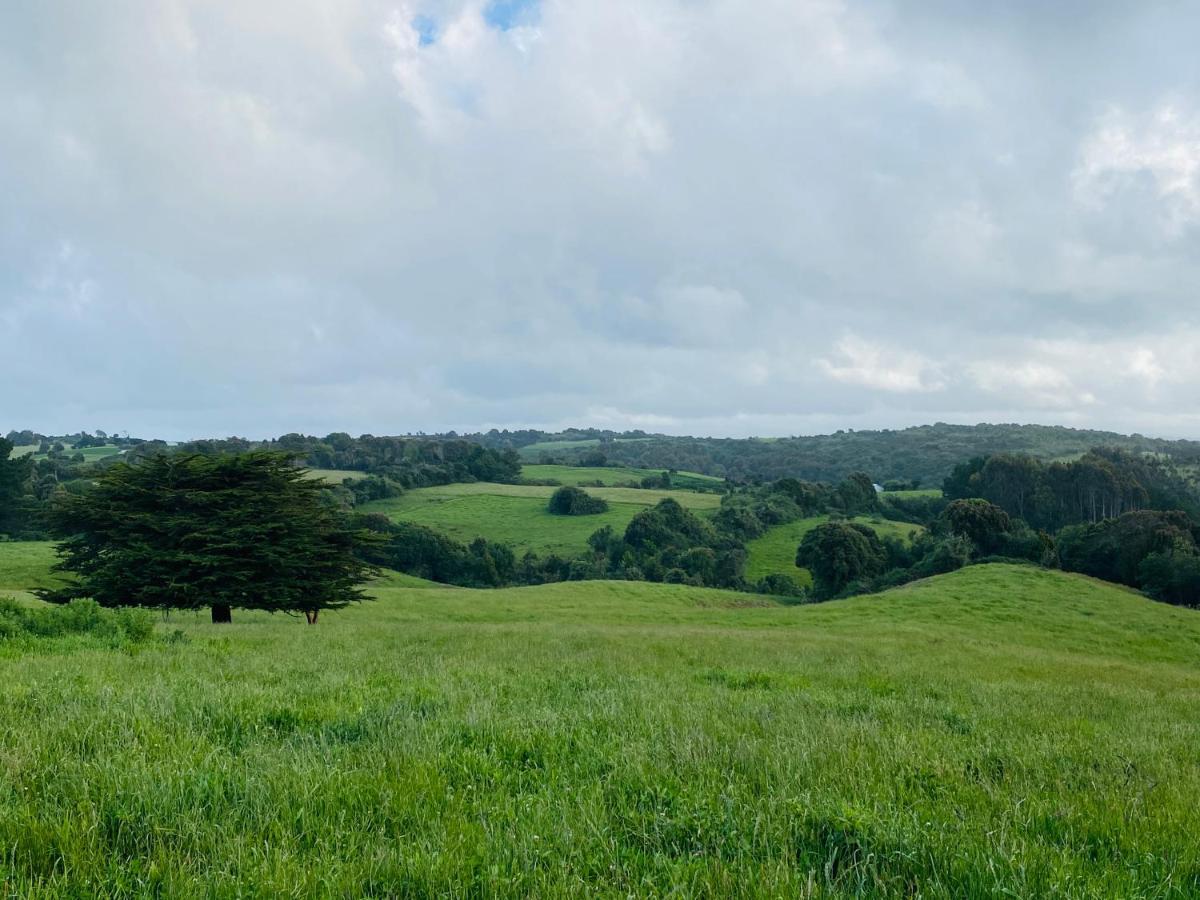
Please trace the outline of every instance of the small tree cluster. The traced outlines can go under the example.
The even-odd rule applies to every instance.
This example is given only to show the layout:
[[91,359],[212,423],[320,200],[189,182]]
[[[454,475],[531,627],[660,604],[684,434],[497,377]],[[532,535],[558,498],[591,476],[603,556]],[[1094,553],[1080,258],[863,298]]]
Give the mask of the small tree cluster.
[[593,497],[581,488],[573,486],[564,486],[557,489],[552,495],[549,501],[548,508],[549,512],[556,515],[574,516],[600,514],[608,510],[608,502],[601,498]]

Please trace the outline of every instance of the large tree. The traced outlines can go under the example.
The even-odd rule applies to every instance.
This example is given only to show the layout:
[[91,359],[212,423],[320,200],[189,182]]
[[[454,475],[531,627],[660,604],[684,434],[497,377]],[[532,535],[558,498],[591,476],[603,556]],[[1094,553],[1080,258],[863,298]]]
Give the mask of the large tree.
[[798,567],[807,568],[811,572],[818,595],[826,597],[838,594],[853,582],[881,574],[887,566],[887,552],[876,533],[868,526],[851,522],[829,522],[811,529],[804,537],[798,548],[795,562]]
[[93,488],[81,494],[60,496],[49,513],[52,529],[61,539],[59,569],[79,576],[76,584],[41,594],[47,601],[66,602],[78,597],[91,597],[103,606],[139,606],[170,609],[211,608],[213,622],[230,622],[232,608],[304,612],[312,624],[321,609],[339,608],[365,597],[360,588],[371,568],[354,555],[355,544],[367,536],[351,529],[342,513],[322,499],[323,486],[292,465],[290,454],[262,451],[219,455],[157,454],[133,464],[113,464],[97,476]]
[[14,459],[10,458],[15,445],[7,439],[0,438],[0,534],[16,531],[19,527],[21,499],[30,475],[30,462],[28,457]]

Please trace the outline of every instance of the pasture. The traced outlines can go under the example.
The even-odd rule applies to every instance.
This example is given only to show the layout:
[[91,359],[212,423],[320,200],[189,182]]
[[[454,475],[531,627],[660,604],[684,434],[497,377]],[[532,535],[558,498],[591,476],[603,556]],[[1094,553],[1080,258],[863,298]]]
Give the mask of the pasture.
[[320,480],[330,484],[341,485],[346,479],[355,480],[367,477],[366,473],[355,470],[343,470],[331,469],[309,468],[306,472],[306,477],[315,480]]
[[286,617],[237,612],[233,626],[211,627],[205,614],[173,614],[151,643],[119,650],[77,636],[17,649],[0,641],[1,837],[6,891],[13,896],[241,896],[369,897],[396,896],[967,896],[1188,897],[1200,892],[1200,754],[1200,615],[1081,578],[1024,567],[980,566],[876,596],[800,608],[714,590],[639,583],[586,582],[492,591],[380,584],[375,601],[324,617],[316,628]]
[[[753,583],[770,574],[782,574],[791,576],[803,587],[811,586],[812,578],[808,570],[795,565],[796,552],[801,539],[813,528],[830,520],[827,514],[798,520],[773,527],[763,535],[747,542],[746,579]],[[869,526],[882,538],[890,536],[910,540],[924,529],[919,525],[860,516],[851,520]]]
[[[598,482],[611,486],[640,482],[644,477],[661,475],[664,470],[623,467],[581,467],[558,465],[527,465],[522,465],[522,478],[534,481],[556,481],[564,485],[593,485]],[[723,480],[716,477],[690,472],[677,472],[671,475],[672,488],[690,490],[715,490],[723,486]]]
[[620,533],[640,510],[669,496],[700,515],[713,511],[720,506],[720,495],[682,491],[663,491],[628,488],[588,488],[588,494],[606,499],[610,505],[608,512],[584,516],[558,516],[547,512],[547,503],[555,488],[548,486],[495,484],[479,482],[415,489],[398,498],[375,501],[359,507],[363,512],[380,512],[397,521],[410,521],[433,528],[463,542],[468,542],[479,536],[510,545],[519,556],[530,550],[540,554],[554,553],[574,555],[586,549],[586,540],[594,531],[607,525]]

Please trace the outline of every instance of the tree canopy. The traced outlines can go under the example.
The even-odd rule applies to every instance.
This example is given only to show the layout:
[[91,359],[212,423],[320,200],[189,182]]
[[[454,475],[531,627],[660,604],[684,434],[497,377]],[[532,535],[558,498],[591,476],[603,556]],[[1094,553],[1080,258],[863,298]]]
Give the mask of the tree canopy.
[[45,599],[60,603],[87,596],[106,607],[139,606],[169,609],[212,608],[214,621],[229,621],[231,608],[305,612],[312,623],[320,610],[338,608],[366,597],[359,587],[371,568],[353,554],[356,542],[371,539],[351,529],[341,512],[323,500],[323,486],[305,478],[286,453],[256,451],[225,455],[169,454],[151,456],[133,464],[117,463],[97,474],[93,488],[77,495],[61,494],[51,508],[50,521],[55,536],[61,537],[59,569],[79,576],[76,584],[42,593]]

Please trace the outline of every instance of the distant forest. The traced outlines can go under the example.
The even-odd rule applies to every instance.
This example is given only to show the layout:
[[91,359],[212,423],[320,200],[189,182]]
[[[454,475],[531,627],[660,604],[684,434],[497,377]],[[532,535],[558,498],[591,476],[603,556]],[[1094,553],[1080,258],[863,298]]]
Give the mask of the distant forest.
[[876,481],[909,480],[925,487],[938,487],[962,460],[1004,453],[1022,453],[1044,462],[1069,461],[1099,447],[1166,455],[1185,470],[1200,467],[1200,441],[1177,441],[1055,426],[1002,424],[952,425],[940,423],[898,430],[842,431],[826,435],[778,438],[704,438],[575,428],[558,434],[527,430],[456,435],[492,448],[517,450],[527,462],[551,461],[577,465],[584,457],[640,468],[676,469],[723,477],[736,482],[765,482],[787,477],[836,483],[857,471],[868,472]]

